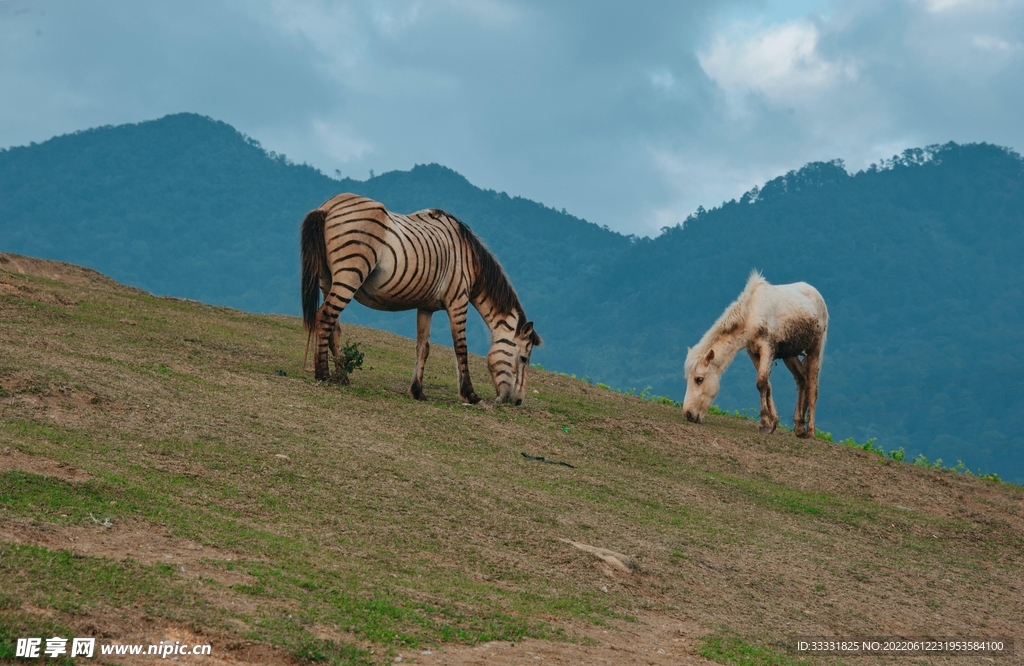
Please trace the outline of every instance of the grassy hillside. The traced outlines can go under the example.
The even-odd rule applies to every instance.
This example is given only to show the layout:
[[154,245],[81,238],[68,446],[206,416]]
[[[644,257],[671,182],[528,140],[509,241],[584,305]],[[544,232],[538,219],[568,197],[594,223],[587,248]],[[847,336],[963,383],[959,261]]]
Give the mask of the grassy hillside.
[[[366,362],[349,387],[317,384],[301,368],[305,336],[296,317],[258,315],[150,295],[72,266],[0,254],[0,581],[0,661],[11,656],[14,637],[97,635],[101,642],[154,643],[162,639],[214,644],[214,657],[238,663],[462,663],[655,663],[800,664],[787,650],[792,635],[1013,636],[1024,613],[1024,489],[957,474],[915,467],[826,442],[757,434],[754,423],[720,416],[700,425],[685,423],[677,408],[623,396],[542,371],[531,372],[529,398],[520,409],[458,403],[450,349],[434,347],[426,372],[427,403],[407,398],[414,344],[389,333],[349,326],[343,332],[366,351]],[[636,566],[626,572],[561,539],[615,551]],[[490,394],[481,358],[471,364],[482,394]],[[961,663],[960,658],[927,658],[914,663]],[[527,459],[523,452],[572,467]],[[807,663],[841,663],[824,656]]]

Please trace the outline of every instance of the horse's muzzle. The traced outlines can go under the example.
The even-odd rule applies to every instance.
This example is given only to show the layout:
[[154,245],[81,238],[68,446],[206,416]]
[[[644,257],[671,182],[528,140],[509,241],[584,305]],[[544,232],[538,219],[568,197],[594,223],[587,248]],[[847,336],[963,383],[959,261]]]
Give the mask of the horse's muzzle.
[[687,421],[691,422],[700,423],[701,421],[700,414],[687,410],[685,413],[685,417]]

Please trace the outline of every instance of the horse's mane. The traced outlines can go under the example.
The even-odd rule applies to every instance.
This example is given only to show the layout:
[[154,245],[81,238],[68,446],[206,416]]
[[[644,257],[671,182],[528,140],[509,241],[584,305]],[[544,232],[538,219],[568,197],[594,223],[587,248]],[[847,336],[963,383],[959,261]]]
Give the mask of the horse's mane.
[[688,351],[683,371],[688,378],[699,360],[705,356],[713,344],[725,335],[731,333],[745,324],[749,313],[749,308],[752,294],[757,287],[768,282],[757,269],[751,271],[744,289],[733,303],[729,305],[718,319],[693,348]]
[[476,277],[470,291],[470,298],[474,298],[482,293],[490,297],[491,305],[502,315],[518,313],[517,332],[526,322],[525,312],[513,287],[502,267],[489,250],[467,225],[454,216],[444,213],[457,223],[460,235],[471,249],[477,266]]

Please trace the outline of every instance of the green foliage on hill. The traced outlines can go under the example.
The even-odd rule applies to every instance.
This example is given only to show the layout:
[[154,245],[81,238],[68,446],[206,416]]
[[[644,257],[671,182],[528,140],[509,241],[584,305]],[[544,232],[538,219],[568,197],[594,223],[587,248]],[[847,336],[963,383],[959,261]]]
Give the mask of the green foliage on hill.
[[[622,389],[652,387],[654,393],[681,399],[684,353],[740,291],[750,269],[759,268],[774,284],[802,280],[815,284],[830,305],[831,321],[818,423],[841,437],[877,438],[885,447],[950,460],[1018,482],[1024,481],[1024,311],[1021,307],[1024,282],[1019,266],[1024,240],[1024,162],[1014,152],[991,145],[948,145],[913,151],[851,176],[839,162],[809,164],[713,210],[704,210],[655,239],[629,238],[528,200],[477,188],[452,170],[433,164],[362,180],[337,180],[268,152],[227,125],[188,113],[146,123],[95,129],[0,153],[0,249],[83,264],[148,290],[261,312],[298,312],[297,225],[306,212],[339,191],[356,191],[401,212],[441,207],[465,220],[501,258],[546,343],[534,356],[548,368],[575,373]],[[719,403],[728,410],[758,404],[752,369],[742,356],[726,375]],[[350,308],[345,320],[413,335],[414,316]],[[773,378],[781,414],[791,413],[794,393],[788,372],[780,365]],[[469,335],[474,352],[486,349],[487,330],[474,318]],[[447,327],[438,321],[434,339],[447,342]]]

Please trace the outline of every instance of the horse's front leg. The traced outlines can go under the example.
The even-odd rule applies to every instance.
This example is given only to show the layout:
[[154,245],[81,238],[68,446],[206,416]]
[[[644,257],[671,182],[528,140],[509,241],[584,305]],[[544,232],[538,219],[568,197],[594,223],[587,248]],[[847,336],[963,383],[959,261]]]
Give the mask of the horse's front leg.
[[430,345],[429,340],[432,316],[433,312],[422,309],[417,309],[417,318],[416,363],[410,393],[415,400],[426,400],[423,390],[423,377],[425,364],[429,355]]
[[469,305],[469,299],[467,293],[463,292],[445,307],[450,321],[459,381],[459,396],[465,402],[472,404],[480,402],[480,397],[476,394],[472,385],[468,364],[468,351],[466,333],[466,323]]
[[774,433],[779,421],[772,397],[770,380],[772,357],[771,349],[766,345],[762,345],[757,352],[748,352],[757,370],[757,387],[760,393],[761,401],[760,424],[759,431],[764,434]]
[[784,359],[784,362],[793,375],[797,386],[797,395],[795,412],[794,417],[794,432],[799,437],[806,437],[807,427],[807,384],[806,367],[805,363],[796,357]]

